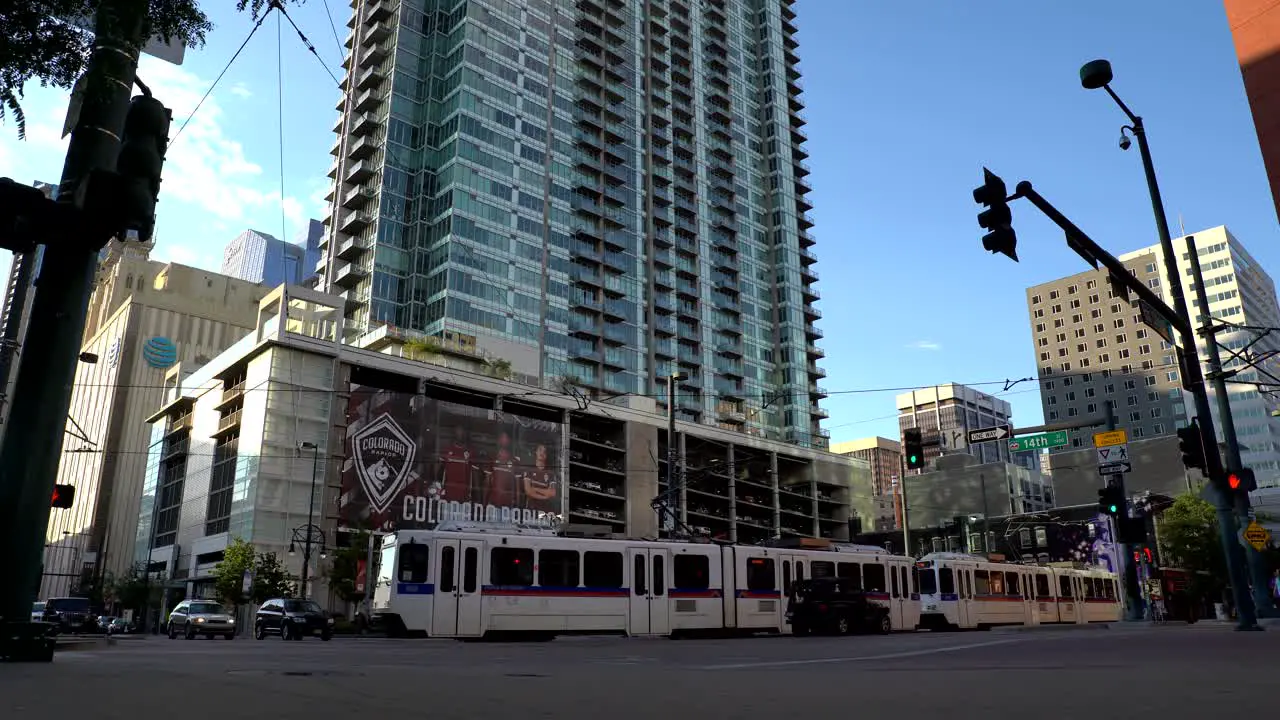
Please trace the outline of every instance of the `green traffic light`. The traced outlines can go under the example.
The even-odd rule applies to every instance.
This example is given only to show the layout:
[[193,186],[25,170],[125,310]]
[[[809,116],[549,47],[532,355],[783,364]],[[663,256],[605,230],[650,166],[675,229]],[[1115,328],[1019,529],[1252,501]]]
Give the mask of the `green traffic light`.
[[1114,504],[1113,504],[1109,506],[1109,510],[1111,513],[1115,513],[1118,511],[1118,507]]
[[917,462],[917,459],[915,455],[911,455],[908,459],[909,463],[913,464]]

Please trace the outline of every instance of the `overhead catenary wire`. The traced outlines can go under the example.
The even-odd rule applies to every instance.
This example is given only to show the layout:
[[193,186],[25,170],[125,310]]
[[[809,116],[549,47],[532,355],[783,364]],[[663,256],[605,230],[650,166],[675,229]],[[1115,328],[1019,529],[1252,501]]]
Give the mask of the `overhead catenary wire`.
[[[325,71],[337,86],[341,84],[336,75],[322,58],[318,54],[315,47],[278,0],[273,0],[273,7],[279,11],[294,29],[300,39],[311,55],[315,57]],[[336,28],[335,30],[335,40],[336,38]],[[332,25],[331,17],[330,21]]]
[[285,14],[282,7],[273,1],[273,3],[280,11],[277,15],[277,103],[278,137],[279,186],[280,200],[281,240],[288,242],[287,214],[285,209],[286,191],[285,181],[284,140],[285,129],[283,114],[283,56],[282,25],[281,16]]
[[199,110],[211,95],[211,94],[262,25],[275,7],[273,3],[254,24],[248,35],[228,61],[210,86],[170,140],[168,145],[170,150]]
[[346,53],[338,34],[332,13],[330,9],[328,0],[322,0],[323,5],[325,10],[335,43],[338,50],[339,58],[344,57]]

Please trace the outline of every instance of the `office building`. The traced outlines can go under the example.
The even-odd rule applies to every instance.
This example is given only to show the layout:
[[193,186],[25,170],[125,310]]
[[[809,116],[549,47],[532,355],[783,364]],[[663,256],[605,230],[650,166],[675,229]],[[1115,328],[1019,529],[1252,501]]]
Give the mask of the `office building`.
[[[496,0],[472,0],[456,12],[428,11],[423,1],[358,0],[355,4],[335,146],[324,267],[327,288],[344,297],[348,331],[355,337],[387,324],[451,342],[455,335],[475,336],[479,349],[510,364],[514,378],[551,388],[571,383],[593,396],[649,395],[665,406],[668,377],[680,377],[675,411],[678,419],[805,445],[825,446],[820,378],[812,222],[793,1],[673,0],[517,4]],[[391,88],[430,87],[429,96],[401,105]]]
[[107,249],[90,304],[83,351],[93,356],[77,366],[57,482],[76,486],[73,508],[52,510],[48,526],[40,598],[55,597],[78,592],[84,576],[107,578],[127,574],[133,562],[138,513],[150,429],[145,420],[161,402],[166,372],[178,363],[200,366],[251,331],[257,319],[258,301],[269,291],[265,287],[195,268],[149,260],[138,243],[113,243]]
[[314,274],[315,262],[307,264],[307,248],[303,245],[286,242],[268,234],[251,229],[244,232],[228,243],[224,250],[222,274],[239,279],[272,287],[285,283],[301,284]]
[[1236,52],[1259,143],[1277,211],[1280,217],[1280,6],[1270,0],[1225,0],[1228,23],[1234,40]]
[[295,243],[304,249],[304,257],[301,269],[301,277],[298,284],[311,287],[317,285],[320,279],[316,272],[316,268],[321,262],[323,256],[321,249],[325,232],[324,223],[319,220],[313,219],[307,221],[307,227],[299,233]]
[[[44,250],[42,245],[29,252],[12,254],[12,260],[0,315],[0,437],[2,437],[17,373],[17,361],[20,356],[20,349],[25,337],[31,308],[30,303]],[[34,186],[44,192],[47,198],[56,199],[59,187],[51,183],[35,182]]]
[[[232,537],[252,542],[260,552],[278,552],[292,573],[300,575],[302,558],[285,554],[312,517],[323,548],[339,547],[351,529],[431,528],[450,520],[545,526],[574,523],[632,537],[655,537],[665,524],[650,505],[663,497],[678,526],[693,534],[753,544],[785,535],[847,539],[849,511],[857,498],[870,496],[870,470],[865,461],[695,423],[678,422],[673,445],[679,484],[666,485],[667,421],[652,398],[632,395],[624,405],[584,404],[563,393],[528,394],[524,385],[452,363],[475,346],[441,347],[434,356],[420,360],[387,334],[375,348],[342,343],[344,299],[294,286],[281,286],[262,300],[254,332],[194,372],[175,366],[165,378],[167,390],[154,409],[134,557],[170,579],[169,592],[197,596],[212,594],[212,571]],[[326,602],[324,560],[315,554],[313,597]]]
[[901,513],[898,483],[903,470],[901,443],[887,438],[873,436],[832,444],[830,449],[833,453],[847,455],[867,461],[871,471],[872,485],[875,501],[875,511],[872,517],[864,519],[864,532],[878,531],[901,526]]
[[[1264,356],[1280,352],[1280,337],[1251,330],[1224,329],[1216,335],[1225,369],[1236,372],[1227,384],[1228,397],[1244,464],[1254,469],[1260,486],[1280,485],[1280,419],[1270,415],[1280,409],[1280,399],[1273,394],[1260,393],[1254,382],[1272,383],[1280,373],[1280,358]],[[1194,233],[1208,304],[1207,311],[1216,324],[1271,328],[1280,327],[1280,309],[1273,280],[1224,225]],[[1198,325],[1204,322],[1205,308],[1199,307],[1194,298],[1195,291],[1189,257],[1182,237],[1173,242],[1177,251],[1178,276],[1182,279],[1193,322]],[[1218,420],[1216,394],[1210,388],[1210,398],[1218,439],[1222,441],[1222,424]],[[1231,353],[1243,351],[1252,359],[1264,357],[1257,367],[1250,367],[1240,358],[1233,358]],[[1198,348],[1202,362],[1207,358],[1204,338],[1197,338]],[[1195,407],[1189,395],[1184,403],[1188,409]]]
[[[1108,400],[1112,401],[1118,427],[1126,429],[1131,440],[1166,435],[1186,422],[1186,410],[1173,348],[1152,330],[1141,323],[1135,306],[1112,292],[1104,269],[1077,274],[1027,289],[1027,298],[1045,422],[1052,424],[1104,417]],[[1163,292],[1164,274],[1157,246],[1120,257],[1133,274],[1154,291]],[[1070,445],[1053,451],[1092,446],[1092,429],[1069,432]]]
[[920,428],[925,441],[924,456],[927,468],[942,454],[964,453],[974,456],[980,463],[1007,462],[1011,460],[1007,441],[1003,440],[967,445],[967,431],[1011,425],[1011,407],[1008,402],[966,386],[951,383],[917,390],[896,396],[900,431],[910,428]]
[[[1114,402],[1117,426],[1126,429],[1131,440],[1167,435],[1189,422],[1194,403],[1183,391],[1174,347],[1141,321],[1136,301],[1126,301],[1110,291],[1105,271],[1090,271],[1028,289],[1027,294],[1040,377],[1046,423],[1101,416],[1107,399]],[[1225,226],[1218,226],[1195,234],[1211,317],[1219,322],[1264,327],[1280,325],[1274,283]],[[1256,370],[1243,368],[1227,351],[1241,350],[1258,336],[1250,330],[1218,332],[1225,367],[1239,369],[1228,389],[1245,463],[1256,470],[1260,485],[1280,482],[1280,420],[1269,416],[1280,404],[1244,383],[1266,380]],[[1163,254],[1157,244],[1118,257],[1132,273],[1171,305]],[[1195,323],[1202,323],[1203,314],[1194,297],[1195,290],[1184,239],[1177,237],[1178,273]],[[1090,448],[1092,430],[1072,431],[1070,448]],[[1280,349],[1280,341],[1265,336],[1249,348],[1255,354]],[[1263,367],[1280,374],[1275,361],[1265,359]],[[1214,399],[1213,416],[1221,440],[1221,428]],[[1203,362],[1206,348],[1201,339],[1198,344]]]

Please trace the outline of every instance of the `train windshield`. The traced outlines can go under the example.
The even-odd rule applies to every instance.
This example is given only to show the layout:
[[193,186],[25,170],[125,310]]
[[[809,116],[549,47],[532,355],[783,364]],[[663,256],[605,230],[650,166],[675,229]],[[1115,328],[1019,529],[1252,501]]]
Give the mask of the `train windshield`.
[[933,595],[938,593],[936,571],[931,567],[924,567],[919,569],[919,593],[922,595]]

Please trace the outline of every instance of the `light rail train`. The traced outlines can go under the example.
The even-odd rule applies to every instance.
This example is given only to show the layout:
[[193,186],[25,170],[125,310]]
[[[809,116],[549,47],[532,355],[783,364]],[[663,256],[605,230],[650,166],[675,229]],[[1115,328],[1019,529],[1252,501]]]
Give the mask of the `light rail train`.
[[[462,638],[517,636],[544,639],[567,634],[611,634],[670,637],[723,634],[791,633],[784,616],[792,585],[797,580],[835,576],[851,579],[870,599],[889,608],[893,631],[914,631],[921,623],[921,607],[946,621],[930,625],[965,628],[1005,623],[1094,621],[1090,614],[1072,615],[1062,603],[1053,602],[1053,621],[1026,609],[1022,616],[986,614],[987,597],[971,599],[965,584],[964,600],[953,600],[941,589],[949,576],[953,585],[959,569],[962,584],[985,576],[988,590],[997,565],[966,556],[930,556],[920,563],[873,546],[830,543],[823,550],[685,542],[566,537],[549,530],[467,528],[462,526],[445,530],[403,530],[383,537],[373,597],[373,620],[393,634]],[[1054,571],[1045,578],[1100,582],[1113,577],[1100,571]],[[1037,576],[1043,568],[999,564],[999,571],[1019,578]],[[921,588],[930,591],[922,606]],[[1084,586],[1071,584],[1073,594]]]

